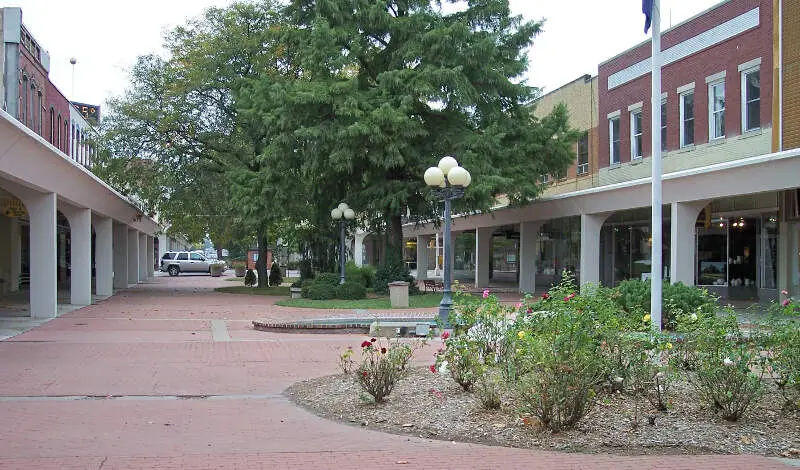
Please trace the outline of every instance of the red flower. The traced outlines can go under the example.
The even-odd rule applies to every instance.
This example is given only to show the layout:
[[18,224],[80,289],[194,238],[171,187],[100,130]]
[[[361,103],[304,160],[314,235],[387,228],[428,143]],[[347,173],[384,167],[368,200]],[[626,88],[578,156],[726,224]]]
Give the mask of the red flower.
[[430,367],[429,368],[432,373],[435,373],[436,372],[436,368],[435,363],[434,365],[430,365]]
[[533,313],[532,312],[532,307],[528,307],[526,311],[529,314]]
[[381,354],[386,354],[387,350],[385,347],[383,348],[381,348]]
[[449,338],[450,334],[448,331],[446,331],[441,334],[441,339],[443,340],[447,340]]
[[545,293],[540,297],[544,300],[546,300],[550,298],[550,297],[549,293]]
[[564,301],[566,302],[574,298],[575,297],[575,293],[572,293],[565,297],[564,296]]
[[376,337],[375,339],[374,337],[370,339],[370,342],[374,343],[375,341],[376,343]]
[[363,377],[367,377],[368,373],[365,371],[363,371],[362,374]]
[[361,344],[361,347],[364,348],[370,347],[372,345],[371,342],[367,341],[363,341]]

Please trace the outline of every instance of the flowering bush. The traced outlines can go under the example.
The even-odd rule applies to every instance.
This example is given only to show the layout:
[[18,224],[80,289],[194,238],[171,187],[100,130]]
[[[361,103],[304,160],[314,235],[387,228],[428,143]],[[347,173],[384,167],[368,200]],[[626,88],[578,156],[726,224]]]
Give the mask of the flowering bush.
[[795,301],[788,296],[788,292],[782,291],[783,300],[778,305],[773,307],[767,326],[768,334],[764,335],[765,342],[767,372],[775,379],[775,383],[786,402],[787,406],[800,409],[800,308]]
[[502,378],[498,372],[490,369],[485,371],[478,380],[475,387],[475,391],[483,408],[489,410],[495,410],[500,409],[501,403],[501,392],[503,385]]
[[405,353],[392,353],[389,341],[380,341],[375,338],[361,343],[362,361],[355,372],[356,379],[363,390],[373,397],[375,403],[381,403],[392,391],[397,381],[401,378],[408,359],[400,360],[405,357]]
[[691,349],[696,357],[696,375],[688,377],[702,399],[712,406],[715,412],[721,412],[723,418],[730,421],[737,421],[760,396],[762,392],[761,378],[750,369],[761,357],[755,346],[744,338],[735,316],[731,313],[725,317],[712,316],[691,318],[689,323],[678,325],[679,330],[685,333],[685,341],[691,345]]
[[444,339],[442,348],[437,352],[436,363],[432,368],[434,372],[438,369],[442,373],[449,373],[455,382],[459,384],[463,390],[469,392],[485,372],[485,367],[481,360],[479,343],[465,335],[457,336],[453,335]]
[[578,422],[593,406],[597,386],[604,374],[604,360],[600,354],[595,317],[598,312],[592,311],[592,299],[575,294],[575,284],[570,277],[565,277],[560,285],[531,307],[531,314],[519,316],[509,338],[513,343],[513,362],[518,365],[514,375],[518,378],[516,388],[520,407],[523,412],[537,417],[545,425],[557,432]]
[[341,353],[339,357],[339,368],[343,374],[349,374],[353,369],[355,365],[355,362],[352,358],[354,352],[352,346],[349,346],[346,350]]

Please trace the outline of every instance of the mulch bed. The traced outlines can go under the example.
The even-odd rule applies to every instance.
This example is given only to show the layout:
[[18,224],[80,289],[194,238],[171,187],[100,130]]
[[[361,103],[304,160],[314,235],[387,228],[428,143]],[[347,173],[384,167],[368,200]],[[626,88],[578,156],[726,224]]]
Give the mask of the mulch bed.
[[[414,368],[398,383],[390,396],[380,405],[373,404],[351,376],[339,375],[318,378],[297,383],[284,392],[294,402],[325,418],[391,433],[452,441],[465,441],[492,445],[592,453],[608,453],[624,455],[661,454],[735,454],[741,453],[800,458],[800,412],[781,410],[782,399],[770,383],[763,397],[739,422],[733,423],[726,421],[698,402],[694,389],[684,381],[674,383],[670,410],[666,413],[654,412],[646,398],[639,398],[623,393],[601,392],[592,411],[574,428],[555,434],[545,429],[534,419],[523,419],[515,409],[510,396],[504,397],[501,411],[489,411],[482,409],[476,395],[464,392],[449,377],[421,368]],[[656,415],[655,425],[648,424],[648,415]]]

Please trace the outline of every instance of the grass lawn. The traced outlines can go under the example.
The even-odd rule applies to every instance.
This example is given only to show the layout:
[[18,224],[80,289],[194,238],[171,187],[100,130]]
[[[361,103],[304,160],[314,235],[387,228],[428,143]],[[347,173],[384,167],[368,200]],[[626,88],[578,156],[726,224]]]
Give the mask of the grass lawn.
[[290,286],[284,286],[265,288],[258,288],[243,286],[220,287],[215,289],[215,291],[226,293],[236,294],[259,295],[282,296],[290,296]]
[[[323,300],[301,299],[288,299],[277,301],[275,305],[302,308],[331,309],[391,309],[389,297],[374,298],[357,300]],[[439,306],[442,296],[441,294],[422,294],[424,295],[409,296],[409,308],[431,308]]]
[[231,278],[226,278],[225,281],[233,281],[243,283],[244,277],[229,277]]

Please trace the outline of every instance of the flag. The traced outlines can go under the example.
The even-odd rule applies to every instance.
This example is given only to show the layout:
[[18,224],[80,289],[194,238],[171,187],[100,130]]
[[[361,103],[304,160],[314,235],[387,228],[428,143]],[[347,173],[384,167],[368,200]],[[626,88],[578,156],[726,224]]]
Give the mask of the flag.
[[642,11],[645,16],[645,21],[644,32],[647,33],[651,25],[652,12],[653,6],[653,0],[642,0]]

